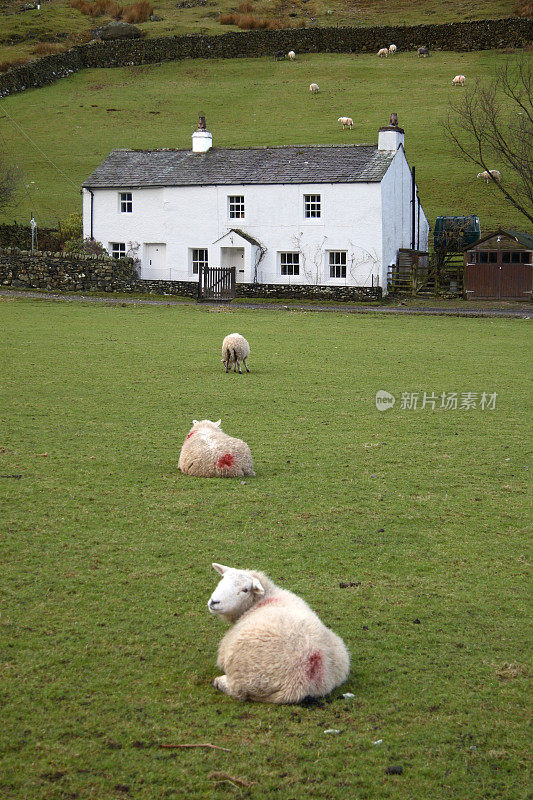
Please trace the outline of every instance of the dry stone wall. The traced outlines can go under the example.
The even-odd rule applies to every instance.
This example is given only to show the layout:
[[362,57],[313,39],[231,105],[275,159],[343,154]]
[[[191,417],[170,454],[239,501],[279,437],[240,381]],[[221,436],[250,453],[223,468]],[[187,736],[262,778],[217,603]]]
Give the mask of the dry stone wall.
[[0,76],[0,97],[30,88],[43,86],[85,68],[104,68],[154,63],[191,58],[228,58],[270,56],[279,51],[296,50],[298,54],[325,52],[348,53],[376,52],[380,48],[394,42],[400,51],[413,51],[422,44],[433,50],[464,51],[525,47],[533,40],[533,20],[521,18],[509,18],[500,20],[461,22],[437,25],[361,28],[316,28],[292,30],[234,32],[218,35],[194,35],[120,41],[97,41],[75,47],[65,53],[49,55],[29,64],[14,68]]
[[[139,279],[133,259],[112,259],[106,256],[66,256],[62,253],[38,252],[32,255],[30,251],[13,248],[0,248],[0,287],[36,289],[64,292],[117,292],[183,296],[196,298],[198,289],[197,282],[179,281],[152,281]],[[271,284],[237,284],[236,296],[260,299],[265,297],[334,300],[340,302],[381,299],[380,287],[337,287],[296,285],[292,286]]]

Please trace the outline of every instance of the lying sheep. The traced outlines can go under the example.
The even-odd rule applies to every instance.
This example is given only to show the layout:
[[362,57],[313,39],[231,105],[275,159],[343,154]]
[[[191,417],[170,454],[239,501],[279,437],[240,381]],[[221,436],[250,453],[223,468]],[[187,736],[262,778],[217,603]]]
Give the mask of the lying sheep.
[[497,170],[488,170],[490,171],[485,171],[478,173],[477,178],[482,178],[488,184],[491,180],[491,175],[498,183],[501,179],[501,173]]
[[351,130],[353,127],[353,119],[348,117],[342,117],[338,118],[338,123],[342,123],[342,127],[343,131],[348,126]]
[[427,57],[431,54],[430,53],[428,48],[424,46],[420,46],[422,47],[418,47],[417,52],[418,58],[423,57]]
[[309,87],[310,92],[313,94],[315,94],[319,92],[319,88],[318,84],[314,83],[311,83]]
[[377,52],[378,57],[388,57],[389,52],[388,49],[389,48],[382,48]]
[[179,468],[183,473],[200,477],[239,477],[255,475],[250,449],[244,441],[229,436],[220,429],[221,421],[213,422],[209,420],[193,420],[193,426],[187,436],[182,447],[178,464]]
[[290,61],[294,61],[295,59],[295,52],[292,50],[290,50],[287,54],[287,56]]
[[456,75],[453,79],[452,81],[452,85],[459,85],[464,86],[466,79],[464,75]]
[[235,569],[213,562],[213,568],[223,577],[208,602],[208,611],[233,624],[219,645],[217,665],[225,674],[214,679],[213,685],[222,692],[237,699],[277,703],[297,703],[308,697],[323,697],[348,678],[350,662],[349,654],[343,640],[324,625],[306,602],[291,592],[278,587],[262,572]]
[[246,361],[250,354],[250,348],[246,339],[241,335],[236,332],[225,337],[222,344],[222,362],[225,366],[226,374],[230,369],[233,364],[233,371],[236,372],[238,367],[238,372],[242,374],[240,361],[244,364],[247,373],[251,372],[247,366]]
[[394,44],[390,44],[388,50],[390,55],[391,54],[395,54],[397,51],[397,46]]

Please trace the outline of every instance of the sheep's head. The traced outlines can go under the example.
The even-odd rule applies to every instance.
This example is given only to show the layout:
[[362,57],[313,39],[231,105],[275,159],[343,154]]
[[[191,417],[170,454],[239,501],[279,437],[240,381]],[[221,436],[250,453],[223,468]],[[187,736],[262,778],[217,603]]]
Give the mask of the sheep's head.
[[199,421],[195,419],[193,421],[193,427],[191,430],[202,428],[208,428],[214,430],[220,429],[221,423],[221,418],[216,422],[209,420],[203,420]]
[[210,612],[216,614],[229,621],[234,621],[251,608],[257,600],[265,594],[265,590],[258,578],[248,571],[231,568],[217,563],[212,563],[213,568],[223,577],[220,581],[207,604]]

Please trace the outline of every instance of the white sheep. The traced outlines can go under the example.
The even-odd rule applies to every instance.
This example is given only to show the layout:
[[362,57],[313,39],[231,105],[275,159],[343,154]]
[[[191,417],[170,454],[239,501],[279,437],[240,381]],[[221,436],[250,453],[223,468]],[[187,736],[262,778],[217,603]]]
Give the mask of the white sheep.
[[338,118],[338,123],[342,123],[342,127],[343,131],[348,126],[351,130],[353,127],[353,119],[348,117],[342,117]]
[[290,50],[287,55],[287,56],[290,61],[294,61],[295,59],[295,52],[292,50]]
[[226,374],[230,369],[233,364],[233,371],[236,372],[238,367],[238,372],[242,375],[241,360],[245,367],[246,372],[250,372],[245,360],[250,356],[250,349],[249,344],[243,336],[237,333],[233,333],[225,337],[222,344],[222,362],[225,366]]
[[388,49],[389,48],[380,48],[377,54],[379,58],[380,57],[388,57],[389,52]]
[[491,180],[491,175],[498,183],[501,179],[501,173],[497,170],[490,170],[488,171],[484,171],[477,174],[477,178],[482,178],[488,184]]
[[319,92],[319,88],[318,84],[314,83],[311,83],[309,87],[310,92],[313,94],[315,94]]
[[390,44],[388,50],[390,55],[391,54],[395,54],[397,51],[397,46],[394,44]]
[[452,81],[452,85],[459,85],[464,86],[466,79],[464,75],[456,75],[453,79]]
[[220,427],[222,421],[213,422],[209,420],[193,420],[193,425],[184,442],[181,451],[178,464],[179,468],[183,473],[200,477],[239,477],[255,475],[250,448],[243,440],[231,437],[224,433]]
[[342,639],[325,626],[304,600],[289,591],[277,587],[267,576],[260,572],[235,569],[213,562],[213,568],[223,577],[208,602],[208,611],[233,624],[219,645],[217,665],[225,674],[214,679],[213,685],[221,691],[237,699],[279,703],[297,703],[308,697],[322,697],[347,680],[350,664],[349,653]]

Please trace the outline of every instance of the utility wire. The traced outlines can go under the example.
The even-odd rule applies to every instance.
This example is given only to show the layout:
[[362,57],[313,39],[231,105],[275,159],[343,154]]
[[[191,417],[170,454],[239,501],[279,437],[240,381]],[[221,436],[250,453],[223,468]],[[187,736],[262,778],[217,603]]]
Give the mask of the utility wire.
[[9,114],[3,107],[2,110],[6,117],[10,119],[13,124],[18,128],[23,135],[40,153],[74,188],[78,191],[80,187],[72,181],[70,177],[63,172],[46,154],[31,138],[23,129]]

